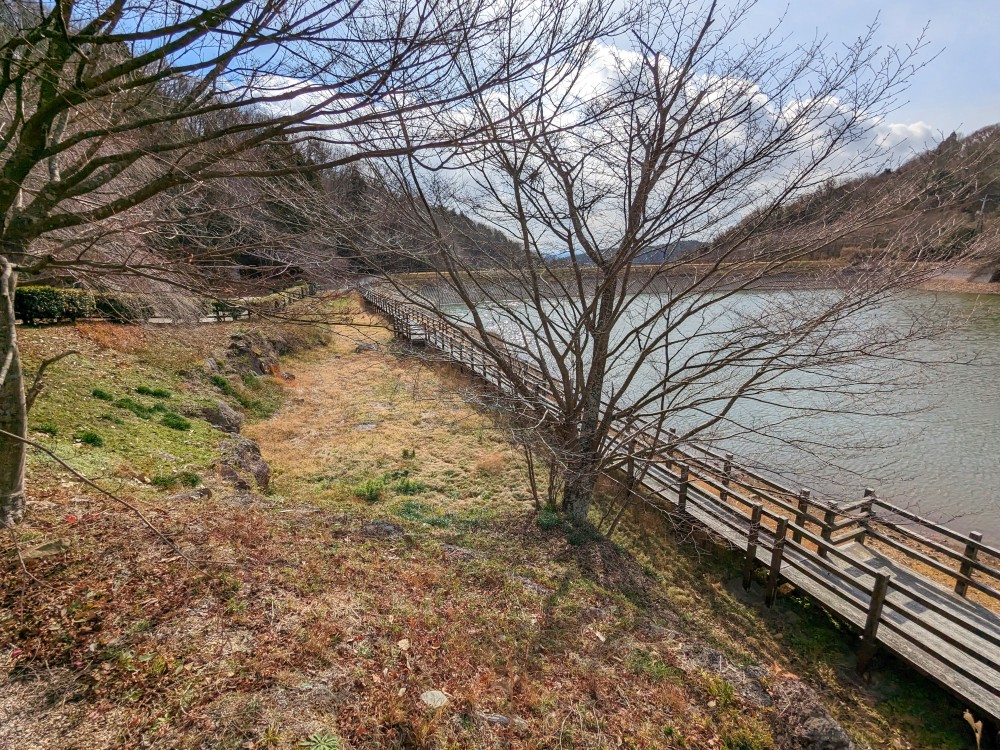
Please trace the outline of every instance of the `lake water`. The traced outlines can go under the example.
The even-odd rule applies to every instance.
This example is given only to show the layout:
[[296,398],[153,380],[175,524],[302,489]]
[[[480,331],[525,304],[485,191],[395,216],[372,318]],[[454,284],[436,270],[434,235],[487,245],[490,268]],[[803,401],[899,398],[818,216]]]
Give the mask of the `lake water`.
[[[732,451],[750,465],[770,470],[812,490],[816,496],[840,500],[860,499],[866,485],[874,488],[880,497],[965,531],[980,530],[988,543],[1000,543],[1000,297],[917,291],[903,300],[893,301],[858,322],[861,326],[904,317],[908,309],[931,310],[935,319],[947,320],[948,335],[933,340],[919,341],[909,355],[915,359],[936,361],[935,366],[896,364],[891,368],[905,374],[909,388],[879,391],[877,404],[868,403],[856,414],[816,413],[764,435],[722,435],[715,446]],[[732,414],[741,424],[779,422],[775,404],[755,402],[740,405]],[[747,292],[736,301],[741,310],[768,309],[769,295],[810,295],[818,292]],[[787,398],[810,399],[809,393],[798,393]],[[642,390],[641,376],[636,388]]]

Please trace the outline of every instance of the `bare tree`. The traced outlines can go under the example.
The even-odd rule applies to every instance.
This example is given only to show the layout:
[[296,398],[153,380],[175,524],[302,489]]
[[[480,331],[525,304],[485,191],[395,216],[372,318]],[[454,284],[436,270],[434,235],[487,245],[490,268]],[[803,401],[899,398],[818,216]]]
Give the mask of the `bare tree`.
[[[188,201],[187,221],[204,206],[206,182],[225,180],[237,188],[223,193],[244,214],[240,229],[253,224],[262,191],[272,190],[279,181],[377,156],[397,155],[474,138],[482,123],[464,119],[460,105],[473,92],[481,94],[516,81],[544,62],[544,54],[574,40],[556,41],[564,20],[534,4],[405,0],[395,3],[343,0],[317,4],[306,0],[56,0],[50,4],[16,0],[0,9],[0,491],[0,527],[17,522],[23,516],[25,396],[14,322],[14,302],[18,281],[51,273],[87,280],[114,275],[185,287],[205,287],[210,267],[234,259],[219,247],[232,238],[224,229],[182,249],[149,239],[178,221],[180,207]],[[497,30],[528,24],[533,30],[516,49],[496,45]],[[299,253],[299,264],[329,257],[333,250],[326,238]],[[433,113],[434,127],[398,138],[399,119],[420,122]],[[600,21],[601,13],[577,13],[584,26]]]
[[[879,316],[882,304],[926,274],[916,233],[928,190],[927,175],[866,194],[865,201],[829,200],[812,212],[788,212],[804,195],[887,164],[876,130],[916,71],[922,40],[903,50],[877,47],[875,26],[846,46],[819,39],[791,49],[778,43],[778,32],[746,41],[738,36],[749,2],[722,13],[714,2],[646,1],[633,8],[628,33],[606,37],[501,97],[474,97],[479,112],[492,114],[491,141],[432,165],[427,155],[399,158],[383,169],[385,201],[412,215],[410,252],[434,273],[419,282],[386,275],[398,295],[446,323],[460,326],[469,345],[497,366],[515,387],[517,399],[507,405],[534,424],[563,466],[563,509],[577,519],[587,518],[598,474],[644,456],[621,451],[640,433],[675,442],[746,435],[778,437],[808,450],[819,447],[816,435],[794,429],[799,420],[821,412],[883,413],[882,399],[911,372],[900,366],[915,339],[937,330],[930,318],[914,308],[902,319]],[[439,220],[442,206],[459,206],[514,237],[519,248],[485,273],[469,264],[449,226]],[[848,267],[809,262],[832,243],[888,225],[892,230],[879,249]],[[458,160],[462,177],[445,181],[440,168]],[[539,397],[538,376],[556,409]],[[750,295],[779,284],[785,292]]]

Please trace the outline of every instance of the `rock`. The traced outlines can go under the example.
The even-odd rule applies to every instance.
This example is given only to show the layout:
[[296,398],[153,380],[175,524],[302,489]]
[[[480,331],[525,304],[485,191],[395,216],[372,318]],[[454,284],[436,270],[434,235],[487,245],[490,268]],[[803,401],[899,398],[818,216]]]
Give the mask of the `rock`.
[[279,360],[279,350],[275,346],[272,339],[265,338],[259,331],[252,330],[231,336],[227,358],[231,369],[241,375],[269,375],[279,377],[282,372]]
[[213,426],[227,433],[236,434],[240,433],[243,419],[242,415],[222,401],[218,401],[213,405],[207,405],[194,408],[189,416],[196,416],[203,419]]
[[206,487],[200,487],[193,490],[175,494],[167,497],[165,501],[192,501],[208,499],[212,498],[212,491]]
[[421,701],[432,708],[440,708],[445,706],[449,703],[449,699],[443,692],[436,690],[432,690],[423,692],[420,696]]
[[546,596],[552,594],[554,590],[537,583],[526,576],[516,575],[511,575],[510,579],[520,583],[528,590],[539,596]]
[[254,441],[241,436],[237,436],[226,440],[220,446],[221,456],[218,466],[219,473],[228,481],[232,482],[237,489],[246,490],[254,489],[249,480],[251,479],[262,492],[268,491],[271,471],[266,461],[262,458],[258,444]]
[[768,688],[777,709],[773,727],[777,745],[780,750],[855,750],[855,745],[845,731],[826,709],[815,692],[801,680],[787,678],[770,681]]
[[364,525],[361,530],[362,535],[374,538],[395,538],[404,536],[405,532],[403,528],[389,522],[381,520],[374,520]]
[[448,559],[466,561],[473,559],[477,554],[472,550],[448,544],[442,544],[441,549],[443,556]]
[[361,431],[370,431],[376,429],[377,424],[373,423],[364,423],[355,427],[356,430]]
[[212,357],[207,357],[204,363],[204,368],[208,373],[213,374],[221,374],[222,370],[216,359]]
[[507,726],[510,724],[510,720],[505,716],[499,714],[495,714],[479,712],[478,717],[485,722],[502,726]]

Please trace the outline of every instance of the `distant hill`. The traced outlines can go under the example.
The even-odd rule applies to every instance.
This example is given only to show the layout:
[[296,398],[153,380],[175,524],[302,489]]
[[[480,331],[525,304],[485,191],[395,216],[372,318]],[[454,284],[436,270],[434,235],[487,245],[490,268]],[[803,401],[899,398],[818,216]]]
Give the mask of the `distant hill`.
[[[815,250],[810,257],[817,259],[840,258],[850,259],[883,249],[905,224],[911,234],[913,252],[928,260],[947,260],[963,252],[976,240],[991,246],[995,244],[990,238],[1000,230],[1000,124],[985,127],[965,137],[953,133],[934,148],[912,158],[898,168],[837,183],[831,183],[789,204],[763,222],[759,215],[751,215],[734,228],[715,237],[712,244],[721,248],[741,234],[749,222],[762,222],[761,230],[763,235],[819,223],[830,225],[888,194],[908,195],[909,200],[890,213],[875,226],[852,232]],[[1000,262],[1000,249],[994,248],[995,258]]]
[[[665,262],[679,259],[688,254],[700,250],[705,247],[706,243],[695,240],[683,240],[672,244],[663,245],[638,254],[632,263],[636,265],[657,265]],[[578,256],[577,261],[578,265],[585,266],[594,265],[588,256]],[[563,261],[569,263],[569,253],[562,253],[556,256],[556,262]]]

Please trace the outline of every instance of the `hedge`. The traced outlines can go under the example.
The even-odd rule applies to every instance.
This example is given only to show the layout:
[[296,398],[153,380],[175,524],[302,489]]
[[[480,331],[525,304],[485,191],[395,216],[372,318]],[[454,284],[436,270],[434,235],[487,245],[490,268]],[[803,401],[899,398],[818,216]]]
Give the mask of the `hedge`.
[[89,290],[46,286],[25,286],[17,289],[15,296],[15,315],[25,323],[70,321],[85,317],[99,317],[123,323],[144,321],[153,316],[153,308],[138,295],[103,292],[93,292]]
[[87,290],[51,287],[47,286],[27,286],[16,289],[15,298],[15,313],[24,323],[31,324],[40,321],[50,321],[73,320],[83,317],[92,317],[98,312],[93,294]]
[[[25,323],[70,321],[85,317],[98,317],[121,323],[144,322],[155,315],[153,308],[141,295],[113,292],[94,292],[89,290],[46,286],[25,286],[17,289],[15,297],[15,315]],[[237,319],[246,316],[249,311],[281,310],[294,300],[311,295],[316,291],[312,284],[299,284],[283,291],[265,296],[231,300],[214,300],[206,311],[214,314],[219,320],[227,318]]]

